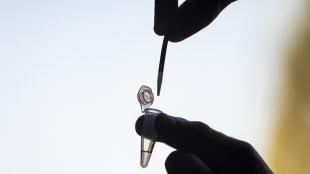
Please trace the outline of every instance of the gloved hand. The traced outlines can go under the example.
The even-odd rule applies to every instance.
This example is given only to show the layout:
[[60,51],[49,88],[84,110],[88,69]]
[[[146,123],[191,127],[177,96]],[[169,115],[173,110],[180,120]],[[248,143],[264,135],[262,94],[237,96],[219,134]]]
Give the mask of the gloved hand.
[[[165,166],[168,174],[272,174],[272,172],[260,156],[249,143],[232,138],[214,130],[202,122],[194,122],[185,120],[181,118],[173,117],[162,113],[155,119],[155,129],[158,135],[157,141],[162,142],[176,149],[176,151],[171,153],[166,160]],[[142,116],[136,121],[136,132],[141,135],[144,117]]]
[[211,23],[225,7],[235,0],[187,0],[182,4],[178,8],[178,0],[155,0],[155,6],[154,29],[155,33],[159,35],[167,35],[169,41],[178,42],[183,40],[189,37],[205,27]]

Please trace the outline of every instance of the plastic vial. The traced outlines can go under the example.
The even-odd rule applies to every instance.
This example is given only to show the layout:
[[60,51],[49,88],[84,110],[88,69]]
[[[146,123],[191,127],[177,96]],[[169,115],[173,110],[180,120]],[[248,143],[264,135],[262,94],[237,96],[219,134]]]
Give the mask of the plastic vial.
[[[154,96],[151,88],[143,85],[140,89],[137,95],[138,100],[141,106],[141,111],[145,114],[146,118],[148,114],[157,113],[158,113],[158,110],[148,108],[153,104],[154,98]],[[153,149],[155,145],[155,140],[154,140],[141,136],[141,146],[140,163],[141,167],[146,168],[150,160]]]

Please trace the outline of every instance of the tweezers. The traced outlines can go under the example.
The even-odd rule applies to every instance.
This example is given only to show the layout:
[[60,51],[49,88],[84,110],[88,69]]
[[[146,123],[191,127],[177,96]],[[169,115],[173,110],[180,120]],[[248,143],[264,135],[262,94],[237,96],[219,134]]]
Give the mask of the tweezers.
[[159,65],[157,81],[157,96],[161,95],[160,94],[162,84],[163,76],[164,67],[166,54],[168,42],[168,40],[167,36],[164,36],[161,52]]

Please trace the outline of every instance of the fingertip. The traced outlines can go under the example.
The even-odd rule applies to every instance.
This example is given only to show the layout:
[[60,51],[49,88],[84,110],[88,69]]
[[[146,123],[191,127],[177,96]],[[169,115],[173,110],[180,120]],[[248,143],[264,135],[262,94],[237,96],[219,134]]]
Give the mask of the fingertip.
[[169,33],[168,39],[169,41],[175,43],[183,41],[183,40],[187,38],[181,35],[176,35],[175,33],[177,32],[170,34]]
[[[160,136],[161,137],[166,137],[167,134],[174,128],[176,120],[175,119],[177,118],[169,116],[163,113],[160,113],[157,117],[155,121],[154,127],[157,134],[160,135],[159,140],[160,142],[161,140]],[[136,121],[135,126],[135,130],[138,135],[140,135],[143,133],[144,119],[144,115],[141,115]]]
[[155,33],[156,34],[160,36],[162,36],[166,33],[157,25],[159,24],[154,24],[154,28],[153,29]]
[[166,159],[165,164],[165,165],[167,172],[173,170],[173,167],[175,163],[175,159],[177,158],[178,154],[178,153],[179,152],[175,151],[171,153],[170,153]]
[[168,33],[166,28],[165,30],[164,27],[159,27],[159,25],[158,24],[154,24],[154,28],[153,29],[156,35],[157,34],[158,36],[162,36],[167,35],[168,39],[168,41],[175,43],[180,42],[187,38],[187,37],[177,33],[177,31],[171,32],[169,32],[168,36],[167,33]]
[[135,126],[136,133],[139,135],[141,135],[143,126],[144,118],[144,116],[140,116],[137,120]]
[[178,151],[173,151],[167,158],[165,164],[166,169],[169,174],[191,173],[200,174],[211,174],[213,173],[209,168],[197,155],[189,153],[186,153]]

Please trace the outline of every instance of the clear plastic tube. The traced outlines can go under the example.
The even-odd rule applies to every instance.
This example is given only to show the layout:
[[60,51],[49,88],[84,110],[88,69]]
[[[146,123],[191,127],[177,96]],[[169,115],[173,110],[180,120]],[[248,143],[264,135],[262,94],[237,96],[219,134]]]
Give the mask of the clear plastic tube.
[[147,136],[141,136],[141,146],[140,163],[141,167],[146,168],[150,160],[152,153],[153,149],[155,145],[157,135],[154,126],[155,118],[161,111],[156,109],[148,108],[153,104],[154,98],[154,96],[151,88],[147,86],[143,85],[140,89],[137,95],[137,97],[141,107],[141,111],[145,114],[143,126],[142,130],[142,134]]

